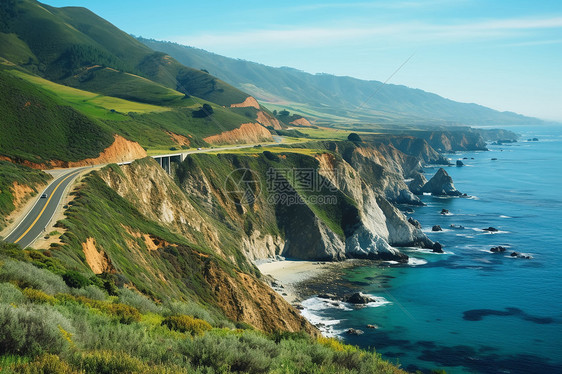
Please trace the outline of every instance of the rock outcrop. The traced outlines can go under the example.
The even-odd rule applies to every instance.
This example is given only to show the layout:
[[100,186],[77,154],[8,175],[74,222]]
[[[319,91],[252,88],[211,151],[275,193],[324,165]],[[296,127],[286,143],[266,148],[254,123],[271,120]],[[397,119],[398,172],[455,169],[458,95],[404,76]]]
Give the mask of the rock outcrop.
[[220,134],[210,136],[203,139],[208,143],[213,144],[240,144],[257,143],[265,141],[272,141],[273,139],[270,132],[263,126],[257,123],[244,123],[239,128],[232,130],[223,132]]
[[437,196],[462,196],[462,193],[457,190],[454,186],[452,178],[449,175],[442,167],[436,173],[423,187],[421,191],[426,193],[430,193]]
[[422,173],[417,173],[411,181],[409,182],[408,187],[411,192],[417,195],[421,195],[423,193],[422,191],[424,186],[427,182],[427,180],[425,177]]

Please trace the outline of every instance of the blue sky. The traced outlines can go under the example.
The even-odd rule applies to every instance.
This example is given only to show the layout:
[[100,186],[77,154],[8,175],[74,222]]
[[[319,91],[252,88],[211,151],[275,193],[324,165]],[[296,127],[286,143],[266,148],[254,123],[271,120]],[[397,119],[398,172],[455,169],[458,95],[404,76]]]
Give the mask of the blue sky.
[[363,79],[385,81],[411,56],[410,60],[388,82],[426,90],[457,101],[478,103],[499,110],[507,110],[547,119],[562,121],[562,0],[529,1],[515,0],[394,0],[345,2],[340,0],[302,1],[192,1],[170,0],[157,2],[142,0],[101,1],[97,0],[44,0],[47,4],[55,6],[85,6],[130,34],[198,47],[223,55],[262,63],[273,66],[289,66],[312,73],[326,73],[351,76]]

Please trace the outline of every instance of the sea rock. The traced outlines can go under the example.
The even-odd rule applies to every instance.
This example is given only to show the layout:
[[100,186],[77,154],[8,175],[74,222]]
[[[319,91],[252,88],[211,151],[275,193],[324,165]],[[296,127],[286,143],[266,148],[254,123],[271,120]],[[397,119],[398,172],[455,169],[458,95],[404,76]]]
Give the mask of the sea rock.
[[493,227],[490,227],[482,229],[484,231],[492,232],[496,232],[499,231],[499,230]]
[[449,210],[447,209],[442,209],[441,213],[439,214],[444,215],[449,214]]
[[443,253],[442,246],[439,242],[435,242],[433,245],[432,250],[434,253]]
[[533,138],[532,141],[536,141],[535,142],[540,140],[537,138]]
[[345,299],[346,302],[353,304],[367,304],[367,303],[375,301],[375,300],[359,292],[353,294]]
[[338,300],[338,298],[335,294],[327,293],[322,293],[324,294],[320,294],[316,297],[323,299]]
[[492,247],[490,250],[490,251],[495,253],[504,252],[506,251],[506,248],[501,246],[496,246],[498,247]]
[[365,333],[362,331],[363,330],[351,328],[347,330],[346,329],[346,334],[351,335],[361,335]]
[[432,231],[436,232],[438,231],[442,231],[442,227],[441,229],[440,225],[435,225],[432,227]]
[[416,220],[411,217],[409,217],[408,220],[409,223],[415,227],[419,229],[423,228],[422,227],[420,223]]
[[461,225],[459,225],[451,224],[450,227],[454,229],[464,229],[465,227]]
[[517,257],[521,254],[517,252],[513,252],[509,255],[512,257]]
[[417,173],[412,180],[412,181],[409,182],[408,187],[411,192],[417,195],[419,195],[424,194],[422,190],[424,186],[427,182],[427,180],[423,174],[419,173]]
[[494,161],[498,159],[496,158],[491,158],[491,160],[495,160]]
[[457,160],[456,162],[456,166],[459,167],[464,166],[464,164],[461,160]]
[[369,324],[365,327],[372,329],[377,329],[378,327],[378,325],[374,324]]
[[436,173],[423,187],[421,191],[424,192],[439,196],[460,196],[463,194],[457,190],[454,186],[452,178],[449,175],[442,167]]
[[408,261],[408,256],[390,245],[381,237],[375,234],[363,226],[362,226],[347,238],[345,243],[346,253],[349,257],[379,260],[392,260],[404,263]]

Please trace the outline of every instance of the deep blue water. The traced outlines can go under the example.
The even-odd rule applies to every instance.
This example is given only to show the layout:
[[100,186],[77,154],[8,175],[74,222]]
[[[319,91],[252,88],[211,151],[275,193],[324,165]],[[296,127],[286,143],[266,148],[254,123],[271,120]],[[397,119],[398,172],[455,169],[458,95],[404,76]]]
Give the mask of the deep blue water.
[[[409,255],[422,261],[418,266],[373,266],[350,269],[345,278],[360,282],[359,291],[386,299],[389,303],[354,310],[344,306],[325,308],[319,300],[310,299],[303,304],[317,310],[311,312],[327,320],[333,320],[333,330],[349,343],[365,347],[373,347],[386,358],[409,370],[443,368],[449,373],[562,373],[562,128],[558,127],[512,128],[523,136],[521,141],[512,145],[490,146],[490,152],[468,152],[449,155],[452,161],[466,157],[465,167],[447,167],[447,172],[453,177],[456,188],[474,198],[440,198],[424,196],[425,207],[419,207],[411,215],[421,223],[428,236],[444,244],[445,254],[434,254],[416,250],[407,250]],[[348,336],[342,332],[350,327],[362,329],[365,333],[360,336]],[[492,253],[488,250],[497,244],[509,248],[505,254]],[[529,254],[533,259],[512,258],[509,254],[513,251]],[[498,228],[501,232],[491,234],[480,229],[491,226]],[[443,232],[432,233],[430,227],[437,224],[444,228]],[[429,180],[438,168],[425,168]],[[530,136],[539,138],[539,142],[525,142]],[[465,229],[450,229],[450,224],[462,225]],[[440,215],[442,208],[448,209],[452,215]],[[379,329],[367,329],[366,324],[377,324]]]

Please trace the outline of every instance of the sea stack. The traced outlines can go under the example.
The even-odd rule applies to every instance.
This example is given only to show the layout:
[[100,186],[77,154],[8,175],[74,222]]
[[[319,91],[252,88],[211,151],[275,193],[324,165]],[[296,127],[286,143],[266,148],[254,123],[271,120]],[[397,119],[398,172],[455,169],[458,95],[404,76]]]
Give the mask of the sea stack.
[[408,185],[409,190],[414,194],[419,195],[423,194],[422,190],[424,186],[427,182],[427,180],[423,174],[421,173],[417,173]]
[[460,196],[463,194],[457,190],[454,186],[452,178],[449,175],[443,168],[440,168],[432,178],[423,186],[422,191],[423,192],[431,193],[432,195],[441,196]]

